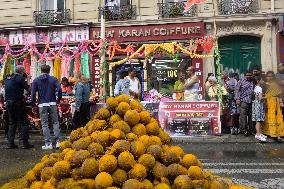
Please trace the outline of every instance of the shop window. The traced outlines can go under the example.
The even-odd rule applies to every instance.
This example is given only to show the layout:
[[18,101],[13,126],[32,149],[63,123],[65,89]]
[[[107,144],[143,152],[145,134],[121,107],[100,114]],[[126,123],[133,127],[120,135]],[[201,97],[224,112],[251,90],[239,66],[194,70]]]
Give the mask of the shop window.
[[150,64],[148,64],[148,81],[149,81],[148,85],[149,85],[148,89],[150,90],[154,88],[164,95],[165,96],[172,97],[174,85],[178,78],[177,73],[179,68],[180,70],[186,62],[186,64],[191,64],[187,62],[191,60],[182,60],[184,59],[175,60],[167,58],[156,58],[155,60],[154,58]]

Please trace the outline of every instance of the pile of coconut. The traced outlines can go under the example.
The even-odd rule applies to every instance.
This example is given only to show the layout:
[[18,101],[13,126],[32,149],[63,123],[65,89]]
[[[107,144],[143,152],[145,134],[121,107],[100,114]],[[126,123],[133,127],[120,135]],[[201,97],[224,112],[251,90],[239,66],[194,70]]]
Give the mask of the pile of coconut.
[[4,189],[8,188],[55,189],[53,188],[63,189],[172,189],[242,189],[247,187],[237,185],[233,185],[229,179],[224,179],[214,175],[208,171],[202,170],[202,163],[192,154],[186,154],[182,148],[178,146],[172,146],[170,137],[164,130],[159,127],[158,121],[154,119],[150,113],[144,109],[140,102],[134,100],[130,100],[127,95],[122,95],[115,98],[112,97],[107,100],[107,108],[101,108],[86,126],[73,131],[68,140],[62,142],[60,146],[60,152],[44,156],[39,163],[34,166],[24,177],[10,182],[1,187]]

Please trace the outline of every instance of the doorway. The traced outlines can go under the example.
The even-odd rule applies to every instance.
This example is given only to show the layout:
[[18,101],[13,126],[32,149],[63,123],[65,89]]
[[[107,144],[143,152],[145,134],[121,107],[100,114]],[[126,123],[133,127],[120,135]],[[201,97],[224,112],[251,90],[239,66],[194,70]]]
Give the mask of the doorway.
[[248,36],[236,35],[234,36],[228,36],[220,38],[218,42],[219,42],[219,46],[221,57],[222,70],[224,70],[228,72],[231,77],[233,73],[238,73],[242,78],[246,70],[252,69],[255,65],[258,65],[261,69],[261,39],[258,37],[252,36]]

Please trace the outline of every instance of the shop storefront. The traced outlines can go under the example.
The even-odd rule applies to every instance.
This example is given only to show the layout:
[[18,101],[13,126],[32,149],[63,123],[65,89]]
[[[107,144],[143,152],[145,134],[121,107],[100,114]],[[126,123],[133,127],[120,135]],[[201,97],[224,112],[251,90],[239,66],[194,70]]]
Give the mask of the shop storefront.
[[280,62],[284,62],[284,17],[283,15],[279,21],[279,29],[277,35],[277,59],[278,63]]
[[[107,55],[109,66],[111,67],[108,76],[109,83],[108,90],[110,96],[114,96],[114,87],[117,81],[117,73],[122,70],[126,70],[130,67],[136,68],[140,82],[142,83],[143,97],[142,103],[146,109],[152,112],[160,121],[162,127],[173,136],[214,135],[220,134],[220,125],[219,102],[207,102],[203,101],[203,58],[191,58],[187,53],[180,53],[175,57],[162,53],[157,47],[157,52],[151,54],[151,56],[145,56],[145,52],[149,50],[147,44],[152,47],[158,44],[175,43],[179,43],[185,46],[188,45],[191,39],[200,39],[205,37],[205,24],[202,22],[190,23],[159,25],[150,25],[106,28],[106,35],[108,42],[112,42],[116,41],[119,46],[125,48],[128,44],[133,44],[134,50],[141,49],[145,45],[145,51],[141,51],[138,56],[122,62],[123,59],[127,59],[127,54],[117,52],[116,56],[112,56],[110,50]],[[196,69],[196,74],[199,78],[200,85],[199,92],[199,102],[192,102],[174,101],[172,97],[174,84],[178,79],[177,72],[183,65],[193,65]],[[90,39],[98,40],[100,36],[100,28],[90,28]],[[198,47],[195,52],[203,55],[203,49]],[[157,91],[159,96],[152,96],[152,91]],[[99,62],[99,56],[92,61]],[[121,63],[113,65],[116,61],[120,61]],[[99,74],[98,69],[95,73]]]
[[[146,57],[142,55],[139,57],[126,62],[123,64],[115,67],[112,71],[112,78],[109,94],[112,95],[117,78],[117,73],[121,70],[126,70],[130,67],[134,67],[138,73],[138,77],[143,85],[142,87],[144,92],[146,92],[154,88],[157,90],[162,92],[170,98],[171,96],[174,83],[177,79],[177,71],[181,66],[183,64],[188,64],[197,68],[197,74],[199,77],[201,83],[203,83],[203,59],[191,59],[189,56],[181,54],[174,60],[172,58],[161,53],[157,53],[150,57]],[[199,38],[203,38],[205,34],[205,24],[202,22],[198,22],[194,23],[190,23],[158,25],[129,26],[127,27],[116,27],[106,28],[106,36],[108,41],[116,41],[121,47],[129,43],[134,44],[134,49],[139,49],[143,44],[156,43],[173,42],[188,43],[190,39]],[[90,40],[98,40],[100,36],[100,28],[90,28]],[[117,57],[109,62],[124,59],[126,55],[122,55]],[[98,62],[98,57],[92,61],[94,62]],[[201,94],[199,99],[204,99]],[[200,53],[202,53],[202,49],[198,49]],[[202,87],[198,90],[200,90],[202,94]],[[143,92],[143,97],[147,94]]]

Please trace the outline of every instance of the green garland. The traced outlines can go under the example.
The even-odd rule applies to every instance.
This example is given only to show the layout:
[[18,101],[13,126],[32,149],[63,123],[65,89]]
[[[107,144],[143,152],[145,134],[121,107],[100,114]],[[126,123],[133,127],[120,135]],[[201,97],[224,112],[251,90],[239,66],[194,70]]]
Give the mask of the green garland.
[[218,90],[218,99],[221,105],[223,104],[222,100],[223,94],[222,87],[221,68],[221,63],[220,61],[221,57],[218,44],[218,40],[216,38],[216,41],[214,49],[214,53],[215,57],[216,57],[215,62],[217,69],[217,74]]
[[[107,71],[105,70],[108,70],[108,65],[106,60],[101,63],[102,64],[100,78],[102,78],[102,82],[101,85],[103,89],[104,89],[103,94],[101,98],[104,100],[106,100],[107,95],[106,94],[106,87],[108,83],[107,78],[106,80],[106,75]],[[100,49],[99,54],[100,59],[104,54],[105,56],[105,52],[108,46],[108,44],[105,40],[103,47]]]

